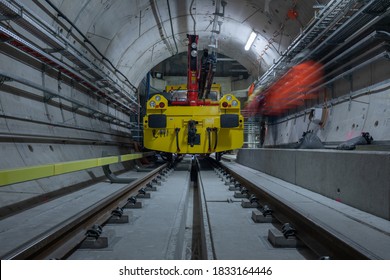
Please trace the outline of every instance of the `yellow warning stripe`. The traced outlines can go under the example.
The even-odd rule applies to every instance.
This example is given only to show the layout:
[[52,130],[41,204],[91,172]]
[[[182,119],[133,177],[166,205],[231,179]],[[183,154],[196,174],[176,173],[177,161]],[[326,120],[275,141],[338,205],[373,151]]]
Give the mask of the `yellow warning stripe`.
[[12,184],[53,176],[59,175],[67,173],[79,171],[100,166],[132,160],[139,159],[153,154],[153,151],[148,153],[139,153],[129,154],[114,156],[110,156],[98,158],[74,161],[64,162],[59,163],[42,165],[27,167],[0,170],[0,187]]

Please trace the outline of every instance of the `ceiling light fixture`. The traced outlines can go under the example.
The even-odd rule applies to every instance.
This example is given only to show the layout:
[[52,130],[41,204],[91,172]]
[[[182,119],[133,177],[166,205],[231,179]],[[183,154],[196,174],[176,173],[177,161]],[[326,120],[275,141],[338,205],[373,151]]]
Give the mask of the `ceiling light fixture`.
[[257,33],[253,32],[255,31],[252,31],[245,46],[245,51],[248,51],[251,47],[253,43],[257,36]]

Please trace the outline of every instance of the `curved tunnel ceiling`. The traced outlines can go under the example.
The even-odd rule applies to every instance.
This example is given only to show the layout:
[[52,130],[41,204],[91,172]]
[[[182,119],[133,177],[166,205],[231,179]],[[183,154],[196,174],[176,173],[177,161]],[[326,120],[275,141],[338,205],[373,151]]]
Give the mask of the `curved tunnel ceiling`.
[[[252,76],[256,77],[262,74],[282,53],[313,17],[315,11],[312,5],[321,4],[321,1],[309,0],[305,1],[287,0],[176,0],[82,0],[78,1],[53,0],[49,1],[60,9],[118,69],[127,75],[130,81],[137,85],[154,66],[178,53],[187,51],[186,34],[194,34],[194,28],[199,37],[199,48],[203,50],[210,42],[212,34],[217,38],[217,52],[232,58],[236,60],[245,67]],[[245,44],[252,30],[258,34],[257,38],[249,51],[244,50]],[[213,31],[216,8],[222,13],[223,9],[221,2],[226,2],[224,15],[216,18],[215,23],[220,22],[221,26],[216,28],[219,34]]]

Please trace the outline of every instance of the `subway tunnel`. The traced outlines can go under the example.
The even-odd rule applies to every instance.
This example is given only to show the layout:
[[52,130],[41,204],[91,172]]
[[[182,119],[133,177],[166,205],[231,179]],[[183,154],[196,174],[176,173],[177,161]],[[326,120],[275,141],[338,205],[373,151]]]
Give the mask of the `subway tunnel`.
[[[174,85],[187,83],[188,34],[198,34],[197,49],[199,56],[207,50],[217,56],[213,83],[221,85],[221,96],[230,94],[240,101],[243,118],[243,142],[240,148],[226,151],[220,155],[223,161],[231,161],[327,198],[379,219],[383,231],[388,233],[390,216],[390,92],[389,46],[390,2],[383,0],[311,0],[307,1],[285,0],[240,1],[236,0],[136,0],[73,1],[51,0],[0,0],[0,216],[5,219],[41,204],[84,189],[121,176],[133,168],[151,170],[162,155],[144,147],[144,122],[148,99]],[[111,169],[101,168],[109,164]],[[142,158],[141,153],[150,153]]]

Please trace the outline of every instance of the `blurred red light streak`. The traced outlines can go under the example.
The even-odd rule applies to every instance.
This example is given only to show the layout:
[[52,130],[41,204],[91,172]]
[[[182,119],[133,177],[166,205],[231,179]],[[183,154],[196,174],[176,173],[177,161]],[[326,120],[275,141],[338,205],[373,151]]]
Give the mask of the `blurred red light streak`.
[[273,115],[275,116],[283,114],[286,110],[298,107],[304,105],[304,101],[308,99],[315,99],[318,95],[318,89],[315,93],[313,89],[321,83],[323,79],[323,68],[321,64],[314,61],[306,61],[291,68],[286,74],[264,91],[254,90],[253,96],[249,98],[244,110],[249,116],[258,114],[265,115]]

